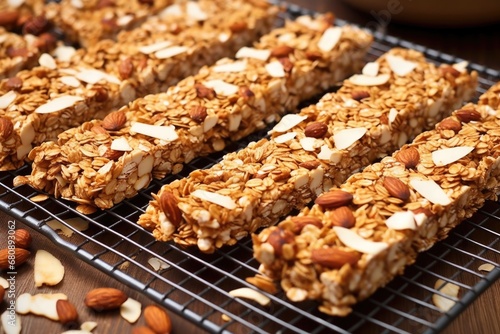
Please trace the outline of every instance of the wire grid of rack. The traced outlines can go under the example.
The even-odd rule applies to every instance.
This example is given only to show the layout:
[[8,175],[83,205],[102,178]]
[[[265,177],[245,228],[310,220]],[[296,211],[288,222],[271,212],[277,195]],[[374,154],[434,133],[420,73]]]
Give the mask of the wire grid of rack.
[[[246,146],[248,142],[265,136],[265,131],[261,131],[215,155],[194,160],[178,175],[155,181],[137,196],[119,204],[112,209],[85,216],[77,212],[71,202],[50,198],[43,202],[35,203],[29,199],[39,193],[26,186],[13,187],[12,182],[15,175],[28,175],[31,167],[27,166],[13,172],[0,173],[0,209],[38,230],[62,248],[70,250],[78,257],[123,283],[143,293],[151,299],[210,332],[217,333],[413,333],[435,333],[440,331],[472,303],[474,299],[497,280],[500,276],[500,203],[488,202],[478,213],[451,232],[450,237],[419,256],[417,262],[389,284],[355,307],[351,315],[344,318],[332,317],[320,313],[315,302],[293,303],[287,300],[282,291],[274,295],[266,294],[271,300],[270,306],[263,307],[251,301],[229,296],[229,290],[241,287],[253,287],[244,279],[257,273],[258,263],[253,259],[251,238],[243,239],[238,245],[221,249],[210,255],[200,253],[196,250],[182,248],[172,243],[156,242],[149,232],[138,226],[136,222],[151,198],[150,194],[159,190],[161,185],[186,175],[193,170],[210,167],[226,153]],[[375,33],[376,40],[366,61],[372,60],[391,48],[398,46],[411,48],[424,52],[430,61],[453,63],[461,59],[395,38]],[[433,287],[438,278],[460,286],[460,294],[454,306],[445,314],[432,303],[432,295],[441,293]],[[500,78],[498,71],[472,64],[471,68],[480,73],[479,95]],[[46,224],[54,218],[75,232],[71,238],[62,237]],[[90,221],[90,228],[80,233],[64,221],[73,217],[79,217]],[[168,267],[156,273],[146,261],[155,256],[167,263]],[[293,5],[286,5],[286,17],[293,17],[310,12]],[[495,267],[491,272],[478,271],[479,264],[490,263]],[[223,320],[223,313],[231,320]]]

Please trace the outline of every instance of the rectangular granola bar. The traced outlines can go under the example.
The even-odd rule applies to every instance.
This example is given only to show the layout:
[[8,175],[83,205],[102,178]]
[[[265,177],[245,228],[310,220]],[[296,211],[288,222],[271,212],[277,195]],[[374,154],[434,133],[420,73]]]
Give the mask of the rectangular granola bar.
[[372,39],[368,33],[350,26],[332,27],[330,15],[314,18],[304,17],[272,31],[251,48],[245,47],[238,51],[236,60],[223,58],[214,66],[202,68],[197,75],[186,78],[163,94],[149,95],[108,116],[102,121],[96,120],[61,134],[58,143],[45,143],[31,152],[30,157],[34,161],[31,175],[18,181],[67,199],[86,205],[108,208],[128,197],[132,196],[148,184],[153,177],[160,178],[169,173],[178,173],[184,164],[199,156],[222,150],[228,140],[235,140],[264,127],[266,123],[278,118],[286,111],[293,111],[301,100],[307,99],[325,90],[360,67]]
[[206,170],[192,172],[189,177],[178,180],[162,187],[139,220],[140,225],[153,231],[154,236],[160,240],[172,240],[183,245],[197,245],[201,251],[210,252],[226,244],[230,245],[261,227],[273,224],[294,209],[300,209],[309,203],[318,195],[332,186],[341,184],[349,175],[381,157],[390,153],[424,130],[431,127],[473,94],[477,81],[475,72],[470,74],[460,65],[438,67],[426,61],[423,55],[415,50],[393,49],[375,62],[365,65],[362,75],[355,75],[345,81],[343,87],[338,92],[326,95],[316,104],[304,109],[298,115],[287,115],[271,130],[271,140],[263,139],[236,153],[226,155],[221,162]]
[[[145,35],[138,43],[126,42],[101,41],[89,49],[75,51],[67,47],[59,47],[54,52],[58,57],[56,62],[46,53],[36,60],[49,65],[20,73],[14,78],[0,82],[0,115],[13,124],[14,130],[0,142],[0,170],[14,169],[21,166],[31,147],[50,140],[56,140],[59,133],[93,119],[101,119],[109,112],[137,98],[153,92],[163,91],[183,78],[196,72],[199,68],[224,56],[234,54],[238,48],[255,40],[261,35],[271,29],[278,11],[275,6],[257,7],[241,1],[235,1],[232,6],[212,8],[212,15],[206,18],[203,23],[189,26],[176,34],[164,32],[160,34],[161,27],[157,25],[158,31],[139,28],[133,33]],[[247,24],[233,33],[228,22],[222,22],[226,16],[246,17]],[[44,105],[54,106],[54,101],[69,94],[71,99],[78,99],[61,107],[40,109]],[[161,21],[166,24],[172,22],[165,18]],[[222,40],[220,34],[225,34]]]
[[253,237],[255,258],[261,263],[261,272],[279,280],[288,297],[294,301],[313,299],[321,302],[320,311],[333,315],[344,316],[350,313],[353,305],[371,295],[375,290],[384,285],[415,261],[417,255],[448,235],[449,231],[465,219],[471,216],[489,199],[496,200],[500,187],[500,110],[484,104],[478,105],[468,104],[437,124],[434,130],[422,133],[412,142],[393,154],[353,175],[342,185],[331,189],[317,198],[314,207],[305,209],[297,216],[288,217],[277,226],[267,228]]

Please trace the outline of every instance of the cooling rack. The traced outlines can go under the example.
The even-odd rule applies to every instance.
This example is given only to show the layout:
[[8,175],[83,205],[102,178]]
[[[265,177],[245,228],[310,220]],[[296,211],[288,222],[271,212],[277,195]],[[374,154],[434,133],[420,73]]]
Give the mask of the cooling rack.
[[[232,144],[223,152],[207,157],[195,159],[178,175],[155,181],[137,196],[118,205],[111,209],[84,216],[76,211],[74,204],[52,198],[36,203],[29,199],[39,193],[26,186],[13,187],[13,178],[17,175],[28,175],[31,167],[26,166],[16,171],[0,173],[0,209],[39,231],[60,247],[69,250],[76,256],[132,288],[140,291],[152,300],[212,333],[437,333],[444,328],[500,277],[500,202],[488,202],[480,211],[453,230],[448,238],[419,256],[417,262],[389,284],[355,307],[351,315],[345,318],[332,317],[319,313],[315,302],[292,303],[286,299],[283,292],[272,295],[262,292],[272,300],[270,306],[264,307],[247,300],[231,297],[228,291],[241,287],[252,287],[244,278],[256,275],[258,264],[253,258],[250,238],[243,239],[238,245],[221,249],[210,255],[200,253],[194,249],[184,249],[172,243],[156,242],[149,232],[138,226],[136,222],[151,198],[150,194],[159,190],[161,185],[185,176],[195,169],[209,168],[225,154],[243,147],[249,142],[265,136],[264,130],[240,142]],[[391,48],[396,46],[412,48],[424,53],[430,61],[453,63],[462,59],[396,38],[375,33],[375,41],[366,61],[373,60]],[[441,293],[433,288],[437,278],[460,286],[460,292],[455,304],[448,312],[441,312],[432,302],[432,295]],[[479,72],[480,78],[477,96],[494,83],[500,80],[500,72],[472,63],[469,67]],[[75,232],[70,239],[58,234],[46,224],[54,218]],[[65,222],[75,216],[89,221],[89,228],[81,233]],[[293,5],[285,5],[284,17],[292,18],[300,15],[313,13]],[[168,264],[157,272],[147,263],[153,256]],[[485,263],[493,264],[494,268],[491,272],[478,271],[478,266]],[[341,25],[347,22],[337,20]]]

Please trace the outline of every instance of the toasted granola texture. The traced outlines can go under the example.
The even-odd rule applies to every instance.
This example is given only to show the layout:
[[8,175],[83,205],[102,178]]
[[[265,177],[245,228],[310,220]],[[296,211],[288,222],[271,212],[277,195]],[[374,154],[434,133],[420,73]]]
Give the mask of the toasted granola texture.
[[[366,32],[349,26],[340,28],[331,27],[331,16],[320,16],[314,19],[305,17],[295,22],[290,22],[266,35],[251,48],[242,48],[237,54],[237,59],[224,58],[211,67],[204,67],[195,75],[184,79],[165,93],[147,96],[137,100],[101,121],[95,120],[61,134],[57,143],[45,143],[31,152],[29,158],[34,160],[32,174],[17,181],[84,205],[108,208],[126,198],[132,197],[141,189],[148,185],[153,177],[161,178],[170,173],[177,173],[196,156],[205,155],[224,149],[227,141],[239,139],[277,119],[286,111],[293,111],[301,100],[307,99],[325,90],[360,67],[372,39]],[[317,47],[323,36],[332,32],[340,36],[334,45]],[[117,128],[107,123],[116,123],[117,118],[121,120]]]
[[[346,182],[321,195],[311,208],[306,208],[297,215],[288,217],[276,226],[270,227],[253,236],[255,258],[261,263],[260,270],[266,276],[278,280],[290,300],[297,301],[312,299],[320,302],[319,310],[330,315],[345,316],[351,312],[353,305],[366,298],[397,275],[403,273],[405,267],[413,263],[419,252],[425,251],[437,242],[447,237],[449,231],[465,219],[471,216],[488,200],[497,200],[500,184],[500,153],[497,148],[500,143],[500,111],[496,102],[491,105],[485,104],[498,94],[498,84],[481,97],[479,105],[467,104],[436,125],[435,129],[420,134],[409,144],[405,145],[398,151],[348,178]],[[338,201],[342,196],[346,201]]]
[[271,130],[271,138],[252,143],[245,149],[226,155],[221,162],[206,170],[198,170],[190,173],[189,177],[178,180],[162,187],[139,220],[140,225],[151,230],[158,240],[172,240],[183,245],[197,245],[201,251],[210,252],[224,245],[231,245],[259,228],[273,224],[293,210],[302,208],[331,187],[340,185],[349,175],[400,147],[426,129],[430,128],[473,95],[477,82],[477,73],[467,73],[462,64],[436,66],[426,61],[420,52],[403,49],[393,49],[374,63],[369,64],[362,70],[365,74],[351,76],[336,93],[327,94],[315,105],[305,108],[297,115],[288,115]]
[[[155,30],[150,27],[136,28],[131,34],[144,35],[140,43],[126,42],[101,41],[91,48],[75,51],[72,47],[60,46],[54,50],[55,58],[47,54],[38,54],[36,61],[41,66],[18,73],[16,77],[3,80],[0,84],[0,115],[14,124],[14,131],[0,142],[0,170],[11,170],[22,166],[31,148],[47,141],[55,141],[59,133],[93,119],[101,119],[112,111],[144,95],[165,90],[183,78],[196,72],[204,65],[212,63],[221,57],[233,55],[242,46],[256,40],[273,26],[278,10],[275,6],[257,7],[246,2],[234,1],[232,6],[209,6],[209,2],[201,1],[200,9],[207,16],[177,33],[164,32],[159,22]],[[247,25],[234,32],[231,31],[231,23],[223,21],[226,16],[247,17]],[[177,22],[179,18],[168,15],[160,20],[165,25]],[[60,103],[62,97],[65,103]]]

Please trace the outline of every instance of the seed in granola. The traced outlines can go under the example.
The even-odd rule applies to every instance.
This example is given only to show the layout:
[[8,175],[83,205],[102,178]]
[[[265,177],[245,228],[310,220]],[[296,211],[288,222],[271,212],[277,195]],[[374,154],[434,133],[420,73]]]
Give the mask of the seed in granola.
[[437,124],[436,129],[441,130],[451,130],[457,133],[461,130],[462,126],[461,123],[455,120],[451,117],[449,117],[444,119],[439,123]]
[[230,25],[229,29],[234,33],[238,33],[246,30],[248,25],[247,24],[246,22],[242,21],[238,22],[236,22]]
[[215,90],[211,88],[207,87],[200,83],[196,83],[195,86],[194,85],[197,95],[198,98],[206,98],[210,100],[214,98],[215,96]]
[[278,46],[273,48],[271,52],[271,56],[277,58],[288,57],[288,55],[294,51],[294,48],[291,47],[286,45],[280,45]]
[[294,240],[294,235],[290,231],[277,227],[272,231],[268,237],[267,242],[273,247],[275,255],[279,257],[283,257],[283,249],[285,245],[294,245],[295,241]]
[[401,199],[402,201],[406,201],[408,200],[410,196],[410,192],[409,187],[405,184],[399,179],[394,177],[388,176],[386,176],[383,181],[383,185],[389,193],[392,196]]
[[6,117],[0,117],[0,138],[2,138],[4,140],[10,137],[13,131],[13,124],[10,118]]
[[457,118],[462,122],[467,123],[473,121],[477,121],[481,120],[481,115],[478,111],[474,109],[465,108],[459,110],[454,113]]
[[362,90],[353,90],[351,93],[352,98],[357,101],[361,101],[362,99],[370,97],[370,93],[368,91]]
[[178,202],[175,196],[171,192],[167,191],[163,191],[159,199],[160,208],[164,213],[169,220],[174,226],[178,226],[182,220],[182,214],[178,206]]
[[22,30],[23,35],[29,34],[37,36],[44,32],[45,31],[49,28],[49,21],[43,15],[40,15],[33,17],[24,23]]
[[413,147],[409,147],[399,151],[396,155],[395,158],[397,161],[405,165],[405,168],[410,169],[412,169],[416,167],[416,166],[420,161],[420,155],[417,149]]
[[311,253],[311,259],[313,263],[332,269],[339,269],[346,264],[353,266],[358,262],[360,258],[360,254],[356,252],[345,251],[337,247],[331,247],[325,248],[313,249]]
[[306,126],[304,130],[304,134],[308,137],[317,138],[323,138],[326,133],[328,129],[327,125],[325,123],[321,122],[311,122]]
[[134,69],[134,66],[130,57],[127,57],[120,62],[118,70],[120,77],[120,78],[124,80],[130,78]]
[[326,209],[331,209],[347,205],[351,203],[353,199],[353,195],[345,191],[336,189],[337,190],[332,190],[325,193],[316,198],[315,203],[321,206]]
[[330,217],[332,225],[337,226],[341,226],[346,228],[350,228],[354,226],[356,220],[352,211],[348,206],[341,206],[337,208],[336,208],[330,212]]
[[195,105],[197,106],[193,106],[189,111],[189,114],[192,120],[196,122],[197,123],[202,123],[205,119],[207,116],[207,111],[206,113],[207,108],[203,106],[199,105]]
[[123,127],[127,121],[125,113],[122,111],[114,111],[107,115],[103,120],[101,124],[101,126],[105,129],[109,131],[116,131]]
[[23,81],[21,78],[17,77],[12,77],[7,80],[6,85],[7,89],[12,90],[19,90],[23,85]]

